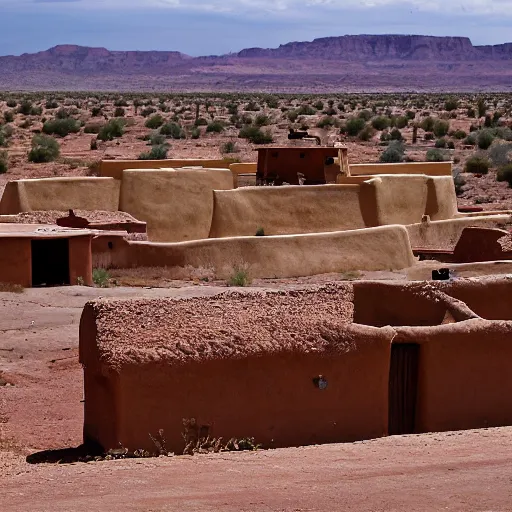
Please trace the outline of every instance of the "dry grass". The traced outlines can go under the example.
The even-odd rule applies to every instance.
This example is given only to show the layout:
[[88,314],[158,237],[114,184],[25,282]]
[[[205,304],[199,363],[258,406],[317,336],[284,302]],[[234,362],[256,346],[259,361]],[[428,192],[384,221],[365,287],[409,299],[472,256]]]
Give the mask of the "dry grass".
[[17,284],[7,283],[0,282],[0,292],[13,293],[23,293],[24,289],[22,285]]

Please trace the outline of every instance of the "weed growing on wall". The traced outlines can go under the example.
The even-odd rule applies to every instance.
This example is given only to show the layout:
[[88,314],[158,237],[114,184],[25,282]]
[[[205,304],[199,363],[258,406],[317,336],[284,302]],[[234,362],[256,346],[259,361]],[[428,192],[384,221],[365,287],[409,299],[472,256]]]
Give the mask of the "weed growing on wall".
[[102,288],[108,288],[110,285],[110,276],[107,270],[102,268],[95,268],[97,269],[93,269],[93,281],[96,286]]
[[235,266],[233,270],[233,274],[227,283],[231,286],[245,287],[249,285],[251,281],[249,274],[247,269],[243,267]]

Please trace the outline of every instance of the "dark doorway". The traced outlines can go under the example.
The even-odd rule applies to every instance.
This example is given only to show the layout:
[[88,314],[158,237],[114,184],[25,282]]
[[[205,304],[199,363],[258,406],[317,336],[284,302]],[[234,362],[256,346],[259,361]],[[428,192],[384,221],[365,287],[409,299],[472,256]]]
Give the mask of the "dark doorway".
[[69,257],[69,240],[64,237],[59,239],[36,239],[31,241],[32,263],[32,286],[57,286],[70,284]]
[[398,435],[415,433],[415,420],[418,382],[419,358],[419,345],[415,344],[392,344],[389,383],[389,426],[388,424],[389,435]]

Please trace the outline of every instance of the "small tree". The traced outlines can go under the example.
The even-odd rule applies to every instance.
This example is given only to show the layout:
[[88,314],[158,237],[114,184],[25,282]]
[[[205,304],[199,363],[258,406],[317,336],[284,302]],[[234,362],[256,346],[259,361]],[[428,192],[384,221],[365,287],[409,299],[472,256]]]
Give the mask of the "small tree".
[[425,132],[432,132],[434,127],[434,119],[429,116],[425,118],[424,118],[421,123],[420,126]]
[[51,136],[40,134],[35,134],[32,140],[32,148],[29,153],[28,156],[29,161],[36,163],[50,162],[56,159],[60,153],[60,148],[58,142]]

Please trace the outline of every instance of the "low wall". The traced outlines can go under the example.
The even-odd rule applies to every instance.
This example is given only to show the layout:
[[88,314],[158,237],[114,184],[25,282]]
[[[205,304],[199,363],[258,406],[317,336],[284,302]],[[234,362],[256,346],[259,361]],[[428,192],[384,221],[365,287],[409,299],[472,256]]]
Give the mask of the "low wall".
[[427,248],[453,250],[463,231],[467,227],[487,227],[491,228],[499,226],[511,221],[511,216],[507,214],[502,215],[458,217],[451,219],[431,222],[419,223],[413,223],[406,226],[411,242],[412,248]]
[[0,240],[0,283],[17,284],[26,287],[32,287],[31,243],[29,238],[2,237]]
[[229,168],[233,175],[234,184],[234,188],[238,188],[238,175],[243,174],[252,174],[256,175],[257,167],[257,163],[234,163],[229,165]]
[[173,169],[193,166],[197,166],[207,168],[226,168],[228,164],[225,160],[219,159],[165,159],[163,160],[102,160],[100,164],[100,175],[104,177],[111,177],[118,180],[122,179],[122,174],[124,170],[131,169],[152,169],[173,168]]
[[0,215],[17,214],[23,212],[36,211],[57,210],[61,211],[71,209],[86,210],[118,211],[119,202],[120,182],[110,178],[83,177],[66,177],[60,178],[28,179],[8,182],[5,188],[4,193],[0,201]]
[[394,163],[384,164],[380,163],[352,164],[349,166],[350,172],[353,176],[362,175],[391,174],[422,174],[430,176],[452,176],[452,162],[408,162],[406,163]]
[[123,171],[119,210],[132,214],[136,219],[147,222],[147,233],[150,240],[171,242],[178,241],[203,239],[208,237],[213,215],[213,190],[231,189],[233,185],[232,174],[228,169],[210,170],[149,170],[145,171],[127,170]]
[[418,343],[420,346],[418,391],[416,413],[416,432],[433,432],[503,426],[512,424],[512,406],[509,398],[512,392],[512,376],[509,363],[512,352],[511,334],[512,322],[493,322],[482,320],[470,320],[461,323],[428,328],[399,328],[394,342]]
[[376,228],[339,232],[296,235],[211,239],[179,243],[167,243],[131,242],[122,244],[111,254],[113,266],[121,268],[138,267],[188,267],[213,269],[218,279],[229,279],[238,267],[246,268],[251,278],[279,278],[305,276],[334,272],[342,272],[354,270],[397,270],[412,266],[415,260],[409,242],[406,229],[401,226],[386,226]]
[[361,191],[362,185],[325,185],[321,186],[250,187],[245,187],[235,190],[214,192],[214,207],[212,224],[209,236],[215,238],[255,235],[257,229],[262,227],[267,235],[274,235],[328,232],[364,228],[371,224],[375,216],[375,206],[370,195],[368,199]]

